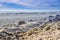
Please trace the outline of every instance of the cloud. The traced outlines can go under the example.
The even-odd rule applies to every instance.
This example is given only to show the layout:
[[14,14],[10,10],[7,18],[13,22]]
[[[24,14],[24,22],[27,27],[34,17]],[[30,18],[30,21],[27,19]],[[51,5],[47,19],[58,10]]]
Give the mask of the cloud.
[[[35,6],[33,4],[30,4],[32,1],[29,0],[29,1],[27,0],[25,1],[23,0],[23,1],[22,0],[2,0],[0,2],[9,2],[9,3],[14,3],[19,5],[24,5],[24,6]],[[29,3],[30,2],[30,3]]]
[[8,7],[3,6],[5,5],[0,4],[0,9],[4,9]]
[[14,8],[9,8],[9,7],[2,4],[0,4],[0,10],[7,10],[5,9],[10,10]]
[[[20,5],[24,6],[28,8],[48,8],[53,6],[54,4],[56,8],[56,5],[60,6],[59,4],[59,0],[0,0],[0,4],[2,4],[3,5],[3,3],[10,3]],[[6,6],[10,4],[6,4],[4,6],[8,7],[9,6]]]

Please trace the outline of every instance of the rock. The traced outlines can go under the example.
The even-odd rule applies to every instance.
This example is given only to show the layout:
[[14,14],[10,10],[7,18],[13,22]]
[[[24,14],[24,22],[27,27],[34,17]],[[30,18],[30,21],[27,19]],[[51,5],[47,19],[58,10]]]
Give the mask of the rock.
[[6,40],[13,40],[13,38],[11,37],[7,37]]
[[30,21],[31,22],[33,22],[32,18]]
[[60,30],[59,26],[60,26],[60,22],[54,22],[47,24],[42,30],[38,27],[39,28],[34,28],[24,33],[26,35],[21,34],[23,35],[19,37],[22,38],[19,40],[56,40],[60,39],[60,31],[59,32],[58,27]]
[[19,28],[14,28],[12,29],[6,29],[5,32],[12,33],[16,33],[18,30],[20,33],[24,31]]
[[49,21],[49,22],[53,22],[55,18],[54,16],[50,16],[48,17]]
[[[60,15],[55,15],[57,16],[50,16],[48,17],[48,21],[46,21],[45,22],[46,18],[41,21],[44,21],[44,22],[43,24],[42,22],[40,26],[40,23],[35,21],[33,22],[25,23],[25,21],[19,21],[18,25],[14,24],[10,24],[4,25],[2,29],[4,28],[4,30],[0,31],[0,40],[56,40],[60,38]],[[50,23],[45,23],[48,22]],[[23,25],[22,26],[22,24],[23,24]]]
[[0,33],[0,40],[6,40],[6,37],[7,35],[4,36],[4,34]]
[[18,25],[26,24],[26,22],[24,21],[19,21]]
[[60,21],[60,15],[56,15],[55,19],[56,21]]
[[20,27],[19,25],[15,24],[5,24],[1,27],[9,29],[8,28]]

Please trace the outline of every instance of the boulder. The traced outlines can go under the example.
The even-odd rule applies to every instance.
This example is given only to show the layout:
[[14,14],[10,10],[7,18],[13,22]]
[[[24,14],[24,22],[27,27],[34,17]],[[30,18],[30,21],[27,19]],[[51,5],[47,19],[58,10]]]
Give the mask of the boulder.
[[24,21],[20,21],[19,20],[18,25],[26,24],[26,22]]

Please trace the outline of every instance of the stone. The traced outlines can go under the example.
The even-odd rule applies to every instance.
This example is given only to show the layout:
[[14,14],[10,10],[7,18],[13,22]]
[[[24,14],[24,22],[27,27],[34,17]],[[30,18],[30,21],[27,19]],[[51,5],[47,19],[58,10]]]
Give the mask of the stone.
[[26,22],[24,21],[20,21],[19,20],[18,25],[26,24]]

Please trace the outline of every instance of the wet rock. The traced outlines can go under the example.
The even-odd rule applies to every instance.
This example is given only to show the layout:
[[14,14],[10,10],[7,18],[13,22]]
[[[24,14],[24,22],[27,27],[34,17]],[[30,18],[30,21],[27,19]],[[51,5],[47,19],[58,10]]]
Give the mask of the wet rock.
[[6,32],[11,33],[16,33],[17,31],[21,33],[22,32],[24,32],[19,28],[15,28],[13,29],[9,29],[5,30]]
[[15,24],[5,24],[1,27],[8,29],[9,28],[20,27],[19,25]]
[[56,21],[60,21],[60,15],[56,15],[55,19]]
[[30,20],[30,22],[33,22],[33,20]]
[[0,33],[0,40],[6,40],[6,36],[4,36],[4,35]]
[[54,16],[50,16],[48,17],[49,21],[49,22],[53,22],[55,18]]
[[19,21],[18,25],[26,24],[26,22],[24,21]]
[[7,37],[6,40],[13,40],[13,38],[11,37]]

